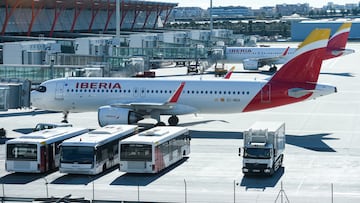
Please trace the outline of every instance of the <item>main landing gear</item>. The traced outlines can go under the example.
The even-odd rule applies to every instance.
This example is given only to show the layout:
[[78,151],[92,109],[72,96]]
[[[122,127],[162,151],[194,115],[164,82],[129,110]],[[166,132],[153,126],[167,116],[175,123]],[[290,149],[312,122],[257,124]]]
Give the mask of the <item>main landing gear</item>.
[[[179,118],[175,115],[171,115],[173,116],[169,117],[168,122],[170,126],[176,126],[179,122]],[[160,119],[159,119],[157,124],[155,125],[158,126],[166,126],[166,125],[165,123],[160,121]]]
[[269,71],[274,73],[275,72],[277,71],[277,66],[276,65],[272,65],[269,70]]
[[172,126],[176,126],[178,124],[179,120],[179,119],[176,115],[172,115],[168,120],[169,125]]

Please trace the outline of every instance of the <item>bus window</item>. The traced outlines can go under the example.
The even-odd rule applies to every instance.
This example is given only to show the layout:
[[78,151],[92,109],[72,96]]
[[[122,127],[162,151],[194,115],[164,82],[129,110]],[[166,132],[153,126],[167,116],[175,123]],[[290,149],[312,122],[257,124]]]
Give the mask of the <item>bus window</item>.
[[134,135],[125,139],[120,142],[120,162],[119,169],[124,172],[139,173],[156,173],[175,163],[183,158],[190,153],[190,141],[187,139],[189,132],[187,128],[179,127],[156,127]]
[[85,147],[69,146],[65,146],[67,147],[62,147],[61,154],[61,162],[66,163],[71,163],[76,162],[85,164],[88,163],[93,163],[93,157],[94,149],[91,147]]
[[36,144],[8,144],[7,147],[7,159],[12,160],[37,160],[37,148]]
[[151,161],[152,158],[151,145],[135,144],[123,144],[121,147],[120,157],[122,157],[119,159],[126,161],[126,160],[137,161]]

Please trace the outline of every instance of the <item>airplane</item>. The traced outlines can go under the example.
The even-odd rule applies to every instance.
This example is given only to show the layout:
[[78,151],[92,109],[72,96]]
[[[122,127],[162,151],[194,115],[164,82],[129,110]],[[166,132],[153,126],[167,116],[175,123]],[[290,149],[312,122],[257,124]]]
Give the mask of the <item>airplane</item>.
[[235,66],[232,66],[224,76],[223,78],[226,79],[230,79],[231,76],[235,69]]
[[[225,59],[218,61],[224,63],[237,63],[242,62],[245,70],[258,70],[258,68],[268,65],[270,66],[269,71],[274,72],[277,70],[276,64],[284,64],[288,60],[293,57],[297,48],[293,48],[267,47],[225,47]],[[354,50],[345,48],[347,43],[348,37],[352,24],[351,22],[344,22],[332,36],[328,43],[328,48],[325,60],[349,54],[354,53]]]
[[98,121],[100,126],[111,124],[134,124],[145,118],[152,118],[156,120],[158,125],[166,125],[160,119],[160,115],[170,115],[168,121],[169,125],[177,125],[179,121],[178,115],[197,113],[237,113],[254,111],[276,107],[312,99],[337,92],[337,87],[330,85],[317,83],[321,66],[326,54],[327,44],[330,34],[330,29],[315,29],[305,40],[296,51],[294,57],[285,64],[282,68],[269,78],[265,79],[245,80],[240,80],[192,78],[183,79],[169,78],[101,78],[71,77],[54,79],[43,82],[39,87],[31,92],[31,98],[32,106],[46,110],[63,111],[65,122],[69,112],[75,112],[98,111]]

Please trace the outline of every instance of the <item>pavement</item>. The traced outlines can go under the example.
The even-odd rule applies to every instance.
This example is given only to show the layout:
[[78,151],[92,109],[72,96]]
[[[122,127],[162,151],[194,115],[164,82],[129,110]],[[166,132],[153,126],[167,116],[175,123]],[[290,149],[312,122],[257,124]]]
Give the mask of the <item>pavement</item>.
[[[219,202],[280,202],[287,199],[291,202],[360,202],[360,68],[358,64],[360,51],[360,43],[348,43],[348,48],[357,50],[354,54],[325,61],[318,82],[336,85],[339,92],[318,99],[266,110],[239,114],[204,114],[179,116],[179,125],[190,128],[191,134],[191,152],[188,158],[156,175],[142,175],[127,174],[115,169],[94,177],[77,175],[62,174],[57,171],[45,174],[23,174],[5,172],[5,146],[0,144],[0,182],[3,186],[3,196],[12,197],[38,197],[55,196],[60,197],[70,194],[74,197],[84,197],[90,200],[143,201],[154,202],[192,202],[196,203]],[[242,131],[256,121],[282,121],[286,123],[286,147],[283,167],[273,177],[244,177],[241,171],[242,158],[238,156],[238,148],[242,146]],[[59,122],[63,119],[61,113],[29,109],[18,109],[0,113],[0,128],[5,128],[9,139],[29,132],[39,122]],[[69,114],[69,121],[74,125],[93,129],[99,127],[97,121],[97,112]],[[249,73],[242,70],[241,65],[237,64],[232,79],[270,77],[266,72]],[[157,69],[156,74],[160,76],[183,77],[184,69]],[[185,77],[216,77],[210,74],[201,76],[193,75]],[[143,124],[154,122],[146,119]],[[228,64],[229,68],[234,64]],[[161,118],[166,121],[166,117]]]

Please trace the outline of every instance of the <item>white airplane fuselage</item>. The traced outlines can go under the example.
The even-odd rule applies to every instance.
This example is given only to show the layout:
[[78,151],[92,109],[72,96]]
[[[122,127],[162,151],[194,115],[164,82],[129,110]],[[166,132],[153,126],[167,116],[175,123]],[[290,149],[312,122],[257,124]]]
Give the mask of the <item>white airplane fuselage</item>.
[[[127,103],[137,103],[141,102],[150,103],[161,103],[167,100],[174,92],[182,81],[186,83],[177,102],[172,109],[160,111],[164,115],[178,115],[198,112],[205,113],[242,113],[260,91],[261,97],[260,103],[268,104],[293,103],[289,99],[293,98],[295,103],[298,99],[289,93],[290,90],[309,89],[302,84],[296,85],[290,84],[287,91],[269,85],[267,80],[240,81],[232,80],[182,80],[166,79],[108,78],[64,78],[60,79],[56,79],[45,82],[41,85],[46,87],[46,92],[33,91],[31,95],[32,104],[40,106],[44,109],[59,111],[78,112],[97,111],[100,106]],[[310,99],[322,95],[329,94],[335,92],[335,88],[331,86],[317,84],[315,86],[311,84],[313,91],[305,93],[301,99]],[[267,84],[269,88],[263,88]],[[264,109],[260,106],[255,108]]]
[[286,54],[282,57],[281,57],[284,53],[287,48],[273,47],[227,47],[225,50],[225,59],[221,62],[228,63],[239,63],[247,59],[254,59],[271,58],[275,58],[277,59],[273,62],[276,64],[280,64],[284,63],[293,56],[296,49],[297,48],[289,48]]

